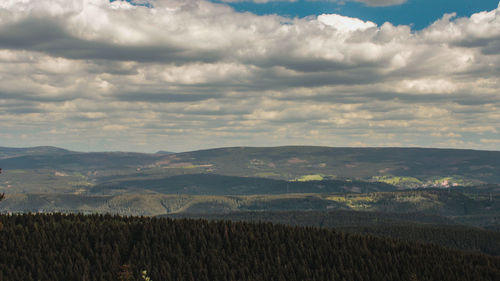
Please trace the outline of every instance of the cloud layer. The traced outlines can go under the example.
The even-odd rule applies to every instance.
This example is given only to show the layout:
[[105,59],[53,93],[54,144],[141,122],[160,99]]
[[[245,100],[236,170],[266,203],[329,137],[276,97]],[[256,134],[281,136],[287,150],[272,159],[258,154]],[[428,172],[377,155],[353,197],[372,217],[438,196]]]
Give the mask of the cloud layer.
[[0,2],[0,131],[1,145],[23,146],[41,144],[58,145],[75,149],[108,150],[180,150],[229,145],[261,145],[306,144],[340,146],[426,146],[500,149],[500,79],[500,9],[475,14],[469,18],[458,18],[447,14],[424,30],[415,32],[408,26],[381,25],[332,14],[302,19],[295,19],[239,13],[224,5],[203,1],[152,1],[152,7],[134,6],[126,2],[101,0],[10,0]]
[[367,5],[368,6],[380,7],[383,6],[389,6],[400,5],[408,1],[406,0],[354,0],[352,1],[361,2]]
[[[396,5],[400,5],[408,1],[406,0],[346,0],[348,1],[359,2],[363,3],[368,6],[375,7],[392,6]],[[300,0],[221,0],[219,1],[228,3],[243,2],[252,2],[256,3],[261,4],[272,2],[297,2]],[[333,2],[346,2],[342,0],[304,0],[307,1],[312,1]]]

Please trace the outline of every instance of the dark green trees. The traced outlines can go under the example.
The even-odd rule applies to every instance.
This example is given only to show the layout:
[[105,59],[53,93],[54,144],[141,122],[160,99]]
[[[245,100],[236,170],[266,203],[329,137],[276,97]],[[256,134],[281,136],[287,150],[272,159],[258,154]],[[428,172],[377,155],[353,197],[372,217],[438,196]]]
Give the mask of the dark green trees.
[[237,223],[226,221],[209,222],[204,220],[140,218],[103,215],[73,215],[53,214],[49,215],[26,215],[0,216],[0,222],[5,226],[0,233],[0,280],[141,280],[144,269],[152,280],[321,280],[500,280],[500,258],[446,249],[438,246],[336,232],[331,230],[308,227],[291,227],[266,223]]

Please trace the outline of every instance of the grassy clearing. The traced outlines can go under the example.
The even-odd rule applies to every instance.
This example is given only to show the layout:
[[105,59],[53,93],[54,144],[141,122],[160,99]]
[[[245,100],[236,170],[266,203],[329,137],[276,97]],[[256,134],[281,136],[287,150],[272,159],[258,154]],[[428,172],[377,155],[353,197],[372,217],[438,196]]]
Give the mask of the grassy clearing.
[[373,208],[374,202],[375,204],[377,200],[374,196],[366,195],[355,196],[351,195],[346,196],[336,195],[334,196],[330,196],[326,198],[327,200],[334,201],[338,203],[344,204],[350,208],[356,210],[364,210]]
[[387,176],[375,176],[371,178],[376,181],[398,186],[407,186],[414,187],[423,185],[423,184],[419,179],[412,177],[405,177],[393,176],[395,177]]
[[309,181],[320,181],[324,179],[324,177],[322,175],[318,174],[312,174],[310,175],[305,175],[295,180],[296,181],[302,182]]
[[260,173],[256,173],[255,176],[258,177],[265,177],[263,178],[272,177],[280,177],[281,175],[277,173],[273,172],[262,172]]
[[5,173],[3,174],[24,174],[28,172],[27,170],[7,170],[3,172]]
[[447,177],[437,178],[429,180],[429,184],[440,186],[442,185],[447,186],[452,186],[456,185],[465,186],[469,186],[474,185],[474,181],[472,180],[466,179],[460,176],[449,176]]

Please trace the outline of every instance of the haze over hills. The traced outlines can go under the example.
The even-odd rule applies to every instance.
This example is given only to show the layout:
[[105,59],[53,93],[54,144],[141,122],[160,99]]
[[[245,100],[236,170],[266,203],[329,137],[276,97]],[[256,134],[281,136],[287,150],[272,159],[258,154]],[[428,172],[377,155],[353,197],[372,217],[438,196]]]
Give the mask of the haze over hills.
[[453,149],[403,148],[343,148],[300,146],[290,146],[286,147],[262,148],[243,147],[226,148],[180,153],[170,156],[167,160],[209,165],[214,165],[213,169],[220,173],[243,176],[251,174],[291,180],[309,174],[319,174],[332,177],[370,179],[376,176],[390,176],[413,177],[421,181],[425,181],[437,177],[450,176],[454,175],[468,179],[494,183],[500,182],[500,152],[492,151],[459,150]]
[[[106,213],[125,215],[167,216],[256,221],[261,220],[279,223],[312,226],[331,227],[344,231],[367,233],[412,241],[424,241],[429,233],[437,244],[453,248],[454,242],[443,243],[450,230],[456,234],[452,239],[461,246],[454,248],[478,251],[496,255],[500,254],[499,237],[488,234],[500,229],[500,152],[494,151],[412,148],[344,148],[287,146],[270,148],[236,147],[177,153],[77,152],[52,147],[18,148],[0,148],[0,167],[4,168],[0,180],[0,192],[6,192],[6,198],[0,205],[0,212],[25,213],[29,212]],[[483,238],[480,243],[469,239],[470,232]],[[420,234],[414,237],[408,229],[418,229]],[[347,212],[344,219],[339,219],[339,212]],[[446,226],[455,224],[463,225],[456,228]]]
[[[13,196],[11,201],[2,205],[2,209],[14,211],[69,210],[91,212],[93,208],[102,212],[113,212],[137,214],[163,214],[171,212],[195,212],[204,208],[213,212],[219,211],[308,209],[317,210],[332,208],[397,212],[442,210],[437,213],[449,216],[455,215],[466,216],[463,211],[466,206],[471,214],[485,216],[489,207],[492,213],[496,212],[489,202],[497,202],[496,194],[500,193],[500,152],[448,149],[406,148],[341,148],[305,146],[265,147],[234,147],[175,153],[92,152],[88,153],[70,151],[53,147],[15,148],[0,147],[0,166],[4,171],[0,179],[0,191]],[[443,198],[425,190],[420,194],[409,196],[391,196],[394,191],[428,187],[453,188],[457,194],[474,194],[456,196],[445,202]],[[179,204],[165,203],[162,196],[198,196],[195,201],[182,199]],[[258,196],[262,196],[252,200],[252,206],[229,196]],[[357,197],[345,198],[330,194],[361,194]],[[68,203],[61,205],[66,195],[74,196]],[[159,202],[159,209],[151,205],[146,202]],[[107,205],[110,199],[121,203]],[[137,200],[133,204],[126,200]]]
[[8,193],[37,193],[104,194],[110,195],[130,192],[147,192],[171,194],[212,195],[232,195],[300,193],[350,192],[361,193],[425,187],[453,187],[500,183],[500,151],[411,148],[342,148],[303,146],[287,146],[270,148],[238,147],[213,149],[179,153],[168,153],[96,152],[86,153],[70,151],[53,147],[13,148],[0,147],[0,166],[4,171],[0,183],[0,191]]
[[0,165],[5,170],[47,169],[67,173],[76,173],[98,183],[111,180],[115,176],[124,177],[166,177],[176,175],[199,173],[208,173],[231,176],[254,177],[289,180],[354,179],[385,182],[403,187],[414,187],[436,185],[469,185],[483,183],[500,183],[500,151],[486,151],[447,149],[409,148],[343,148],[300,146],[266,148],[244,147],[222,148],[170,154],[160,153],[153,154],[121,152],[104,152],[82,153],[47,147],[20,149],[0,148]]
[[49,146],[37,146],[39,147],[23,148],[16,148],[4,147],[0,147],[0,159],[10,158],[22,156],[33,155],[41,155],[48,154],[57,155],[71,153],[71,151],[65,149]]

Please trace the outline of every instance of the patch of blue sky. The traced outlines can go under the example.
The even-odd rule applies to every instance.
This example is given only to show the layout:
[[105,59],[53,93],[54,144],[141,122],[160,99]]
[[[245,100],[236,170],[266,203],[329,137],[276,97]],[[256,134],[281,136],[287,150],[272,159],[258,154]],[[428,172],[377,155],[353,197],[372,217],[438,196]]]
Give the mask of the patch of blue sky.
[[376,7],[368,6],[362,3],[348,0],[343,1],[321,0],[299,0],[294,2],[282,1],[270,1],[266,3],[255,3],[250,1],[238,2],[226,2],[219,0],[212,0],[213,2],[224,3],[232,7],[237,11],[242,12],[250,12],[259,15],[275,14],[292,18],[298,17],[300,18],[323,14],[339,14],[345,16],[358,18],[367,21],[371,21],[381,26],[384,22],[390,22],[395,25],[409,25],[415,30],[423,29],[442,17],[446,13],[456,13],[457,17],[467,17],[475,13],[483,11],[489,11],[497,8],[499,0],[409,0],[404,3],[399,5]]
[[[150,1],[146,0],[123,0],[130,3],[133,5],[138,6],[142,6],[150,8],[153,7],[152,3]],[[124,1],[122,0],[108,0],[111,2],[120,1]]]

